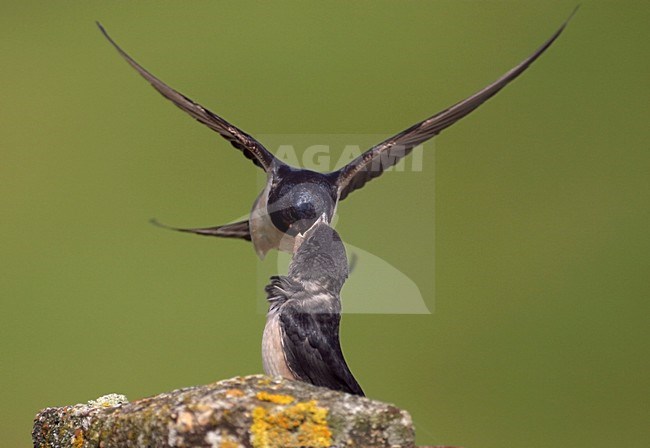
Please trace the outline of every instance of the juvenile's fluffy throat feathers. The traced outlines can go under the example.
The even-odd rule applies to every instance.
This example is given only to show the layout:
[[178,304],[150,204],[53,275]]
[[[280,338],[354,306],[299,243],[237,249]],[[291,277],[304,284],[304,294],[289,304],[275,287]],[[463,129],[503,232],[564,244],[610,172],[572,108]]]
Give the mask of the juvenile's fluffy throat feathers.
[[267,299],[270,304],[270,312],[274,312],[278,310],[281,305],[290,300],[295,291],[299,290],[300,285],[285,276],[272,276],[270,279],[270,283],[264,288],[267,295]]

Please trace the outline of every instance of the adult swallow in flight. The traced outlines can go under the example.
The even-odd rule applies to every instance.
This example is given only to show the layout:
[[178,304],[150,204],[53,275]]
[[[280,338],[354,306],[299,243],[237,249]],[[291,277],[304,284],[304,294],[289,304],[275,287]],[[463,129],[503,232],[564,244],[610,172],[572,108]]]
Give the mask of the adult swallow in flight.
[[339,201],[344,199],[353,191],[359,189],[410,153],[413,148],[435,136],[473,111],[521,74],[550,47],[567,25],[569,18],[548,40],[531,55],[492,83],[469,97],[442,111],[416,124],[371,148],[337,171],[326,173],[320,173],[287,165],[275,157],[260,143],[251,136],[207,109],[168,86],[141,66],[117,45],[98,22],[99,29],[126,61],[162,95],[198,121],[218,133],[267,174],[267,184],[254,203],[249,219],[230,224],[205,228],[172,228],[181,231],[204,235],[237,238],[251,240],[259,257],[263,258],[269,250],[275,248],[289,252],[293,250],[295,235],[307,230],[323,213],[330,223]]
[[262,355],[264,370],[267,375],[308,382],[315,385],[358,395],[365,395],[347,365],[340,346],[339,329],[341,314],[340,292],[348,275],[348,263],[344,246],[338,234],[327,223],[327,218],[323,215],[303,234],[298,234],[295,241],[296,247],[287,276],[272,276],[270,284],[266,286],[267,297],[270,305],[262,340]]

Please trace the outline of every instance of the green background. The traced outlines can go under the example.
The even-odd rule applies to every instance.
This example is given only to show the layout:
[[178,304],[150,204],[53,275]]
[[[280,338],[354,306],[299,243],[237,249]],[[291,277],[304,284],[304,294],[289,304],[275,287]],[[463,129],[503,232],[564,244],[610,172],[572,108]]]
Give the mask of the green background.
[[[264,317],[256,308],[258,262],[251,247],[243,242],[201,238],[161,231],[146,222],[153,216],[178,225],[215,225],[245,214],[257,193],[256,168],[225,142],[162,99],[120,59],[95,28],[98,19],[127,51],[165,81],[253,134],[384,134],[400,130],[482,88],[537,48],[573,10],[575,1],[283,2],[14,2],[3,2],[0,18],[0,127],[0,437],[2,446],[29,447],[32,418],[40,408],[86,401],[111,392],[125,393],[131,400],[177,388],[262,371],[259,350]],[[433,315],[347,314],[343,318],[342,343],[351,368],[370,397],[394,403],[412,412],[420,444],[455,444],[469,447],[648,446],[650,256],[650,151],[648,147],[650,6],[647,2],[585,1],[564,35],[527,73],[476,112],[442,134],[424,158],[423,172],[388,173],[341,203],[338,229],[348,242],[376,254],[416,281]]]

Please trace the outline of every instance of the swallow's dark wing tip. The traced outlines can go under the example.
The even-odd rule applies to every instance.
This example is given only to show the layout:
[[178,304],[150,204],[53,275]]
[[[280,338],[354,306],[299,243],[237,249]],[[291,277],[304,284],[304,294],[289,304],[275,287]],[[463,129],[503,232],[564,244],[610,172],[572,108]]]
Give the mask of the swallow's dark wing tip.
[[581,4],[577,4],[567,18],[562,24],[559,28],[554,34],[536,53],[540,53],[550,46],[554,41],[565,29],[581,7]]
[[580,3],[578,3],[575,7],[574,9],[566,21],[567,24],[573,17],[581,7],[583,5]]
[[96,20],[95,23],[100,31],[103,35],[113,46],[117,46],[104,27],[99,21],[100,20]]
[[195,229],[189,229],[176,227],[163,223],[156,218],[150,218],[149,220],[149,224],[153,225],[153,226],[167,230],[171,230],[181,232],[190,232]]
[[157,227],[172,230],[176,230],[176,229],[160,222],[157,218],[150,218],[148,222],[152,225]]
[[224,225],[204,228],[183,228],[171,226],[160,222],[155,218],[150,218],[149,223],[157,227],[169,230],[206,236],[213,236],[229,238],[236,238],[251,241],[251,238],[249,224],[247,220]]

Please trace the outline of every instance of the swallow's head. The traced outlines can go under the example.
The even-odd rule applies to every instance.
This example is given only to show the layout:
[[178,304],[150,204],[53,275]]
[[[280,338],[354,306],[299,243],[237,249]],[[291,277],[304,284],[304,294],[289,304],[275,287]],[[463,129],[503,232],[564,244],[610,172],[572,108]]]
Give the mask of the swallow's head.
[[272,222],[277,229],[292,236],[305,232],[323,215],[327,216],[328,223],[332,219],[336,204],[336,192],[328,183],[319,181],[304,181],[304,179],[293,179],[289,178],[282,181],[269,192],[267,208]]
[[348,263],[344,246],[337,232],[326,223],[324,217],[320,217],[304,234],[300,234],[298,238],[300,242],[294,253],[289,269],[289,276],[296,279],[310,292],[314,293],[323,289],[333,293],[338,294],[348,276]]

